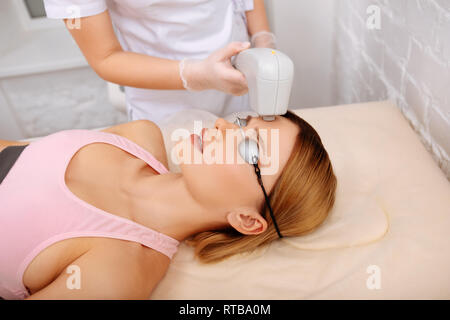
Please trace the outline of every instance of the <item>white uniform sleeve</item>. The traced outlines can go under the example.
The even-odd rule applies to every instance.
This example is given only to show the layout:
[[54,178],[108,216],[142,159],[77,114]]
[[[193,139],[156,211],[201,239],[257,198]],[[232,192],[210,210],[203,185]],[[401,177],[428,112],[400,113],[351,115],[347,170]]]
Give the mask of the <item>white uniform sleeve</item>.
[[233,3],[235,7],[235,10],[241,12],[254,10],[254,0],[232,0]]
[[46,14],[48,18],[56,19],[73,18],[85,17],[94,15],[98,14],[107,10],[106,1],[104,0],[44,0]]
[[254,0],[243,0],[244,4],[245,11],[250,11],[254,10]]

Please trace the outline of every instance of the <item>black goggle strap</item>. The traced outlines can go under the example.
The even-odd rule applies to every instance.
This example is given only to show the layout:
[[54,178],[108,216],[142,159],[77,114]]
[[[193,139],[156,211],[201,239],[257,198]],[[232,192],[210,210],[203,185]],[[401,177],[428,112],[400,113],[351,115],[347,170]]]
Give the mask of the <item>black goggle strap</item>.
[[273,213],[272,209],[270,205],[269,200],[264,187],[263,184],[259,167],[258,168],[258,164],[253,164],[258,180],[259,183],[262,188],[267,206],[268,206],[271,217],[275,227],[277,233],[279,237],[279,238],[283,238],[282,234],[280,232]]

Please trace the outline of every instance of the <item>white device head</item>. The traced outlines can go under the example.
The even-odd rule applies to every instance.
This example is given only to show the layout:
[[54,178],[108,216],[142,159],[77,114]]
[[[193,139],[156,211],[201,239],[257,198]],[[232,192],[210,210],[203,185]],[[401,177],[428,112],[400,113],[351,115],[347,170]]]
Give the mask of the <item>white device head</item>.
[[240,52],[236,57],[233,64],[236,68],[244,74],[247,80],[249,91],[250,107],[267,121],[275,120],[275,115],[283,115],[287,112],[294,74],[294,65],[291,59],[286,55],[279,51],[268,48],[252,48]]

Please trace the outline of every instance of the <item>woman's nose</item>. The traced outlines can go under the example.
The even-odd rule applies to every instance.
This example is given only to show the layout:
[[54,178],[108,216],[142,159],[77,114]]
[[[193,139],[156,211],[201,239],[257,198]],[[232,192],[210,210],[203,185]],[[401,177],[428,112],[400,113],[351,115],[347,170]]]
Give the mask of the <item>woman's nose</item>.
[[232,126],[232,124],[224,119],[222,118],[218,118],[215,123],[215,128],[220,130],[221,129],[231,128]]

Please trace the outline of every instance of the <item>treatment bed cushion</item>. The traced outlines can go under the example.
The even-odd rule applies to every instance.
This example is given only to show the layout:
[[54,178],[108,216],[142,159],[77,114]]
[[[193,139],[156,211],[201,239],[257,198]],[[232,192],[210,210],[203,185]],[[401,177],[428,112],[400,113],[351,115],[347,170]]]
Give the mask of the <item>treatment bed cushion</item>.
[[[450,299],[450,184],[396,106],[389,102],[375,102],[364,104],[293,110],[317,130],[330,156],[338,181],[336,204],[326,221],[311,235],[279,240],[251,254],[241,254],[216,264],[203,264],[194,258],[193,248],[182,243],[172,262],[166,275],[152,293],[150,299],[421,299]],[[213,127],[216,117],[204,111],[198,110],[193,112],[176,114],[161,127],[168,154],[173,144],[169,136],[175,128],[184,127],[193,132],[193,119],[201,120],[204,127]],[[179,170],[169,155],[169,169],[174,172]],[[379,276],[379,288],[370,287],[374,276]]]
[[[339,141],[331,143],[334,157],[332,161],[336,171],[351,171],[353,175],[343,175],[339,182],[341,187],[337,191],[337,200],[332,213],[329,217],[317,231],[309,235],[297,238],[289,241],[301,249],[319,250],[343,247],[351,245],[359,245],[380,239],[388,230],[388,219],[381,206],[377,204],[375,194],[366,188],[373,186],[366,181],[354,178],[362,176],[366,171],[365,167],[360,168],[354,167],[358,162],[347,160],[351,157],[355,157],[355,150],[350,146],[344,147],[339,145]],[[213,128],[218,117],[208,111],[200,110],[183,110],[168,118],[161,126],[168,156],[170,172],[181,172],[180,167],[171,160],[177,158],[171,154],[171,150],[177,150],[173,147],[178,141],[171,136],[183,128],[186,133],[191,133],[204,127]],[[224,118],[231,122],[235,121],[235,115],[232,114]],[[239,113],[242,115],[249,114],[258,115],[250,111]],[[365,144],[364,138],[360,142]],[[350,164],[352,168],[348,168]]]

